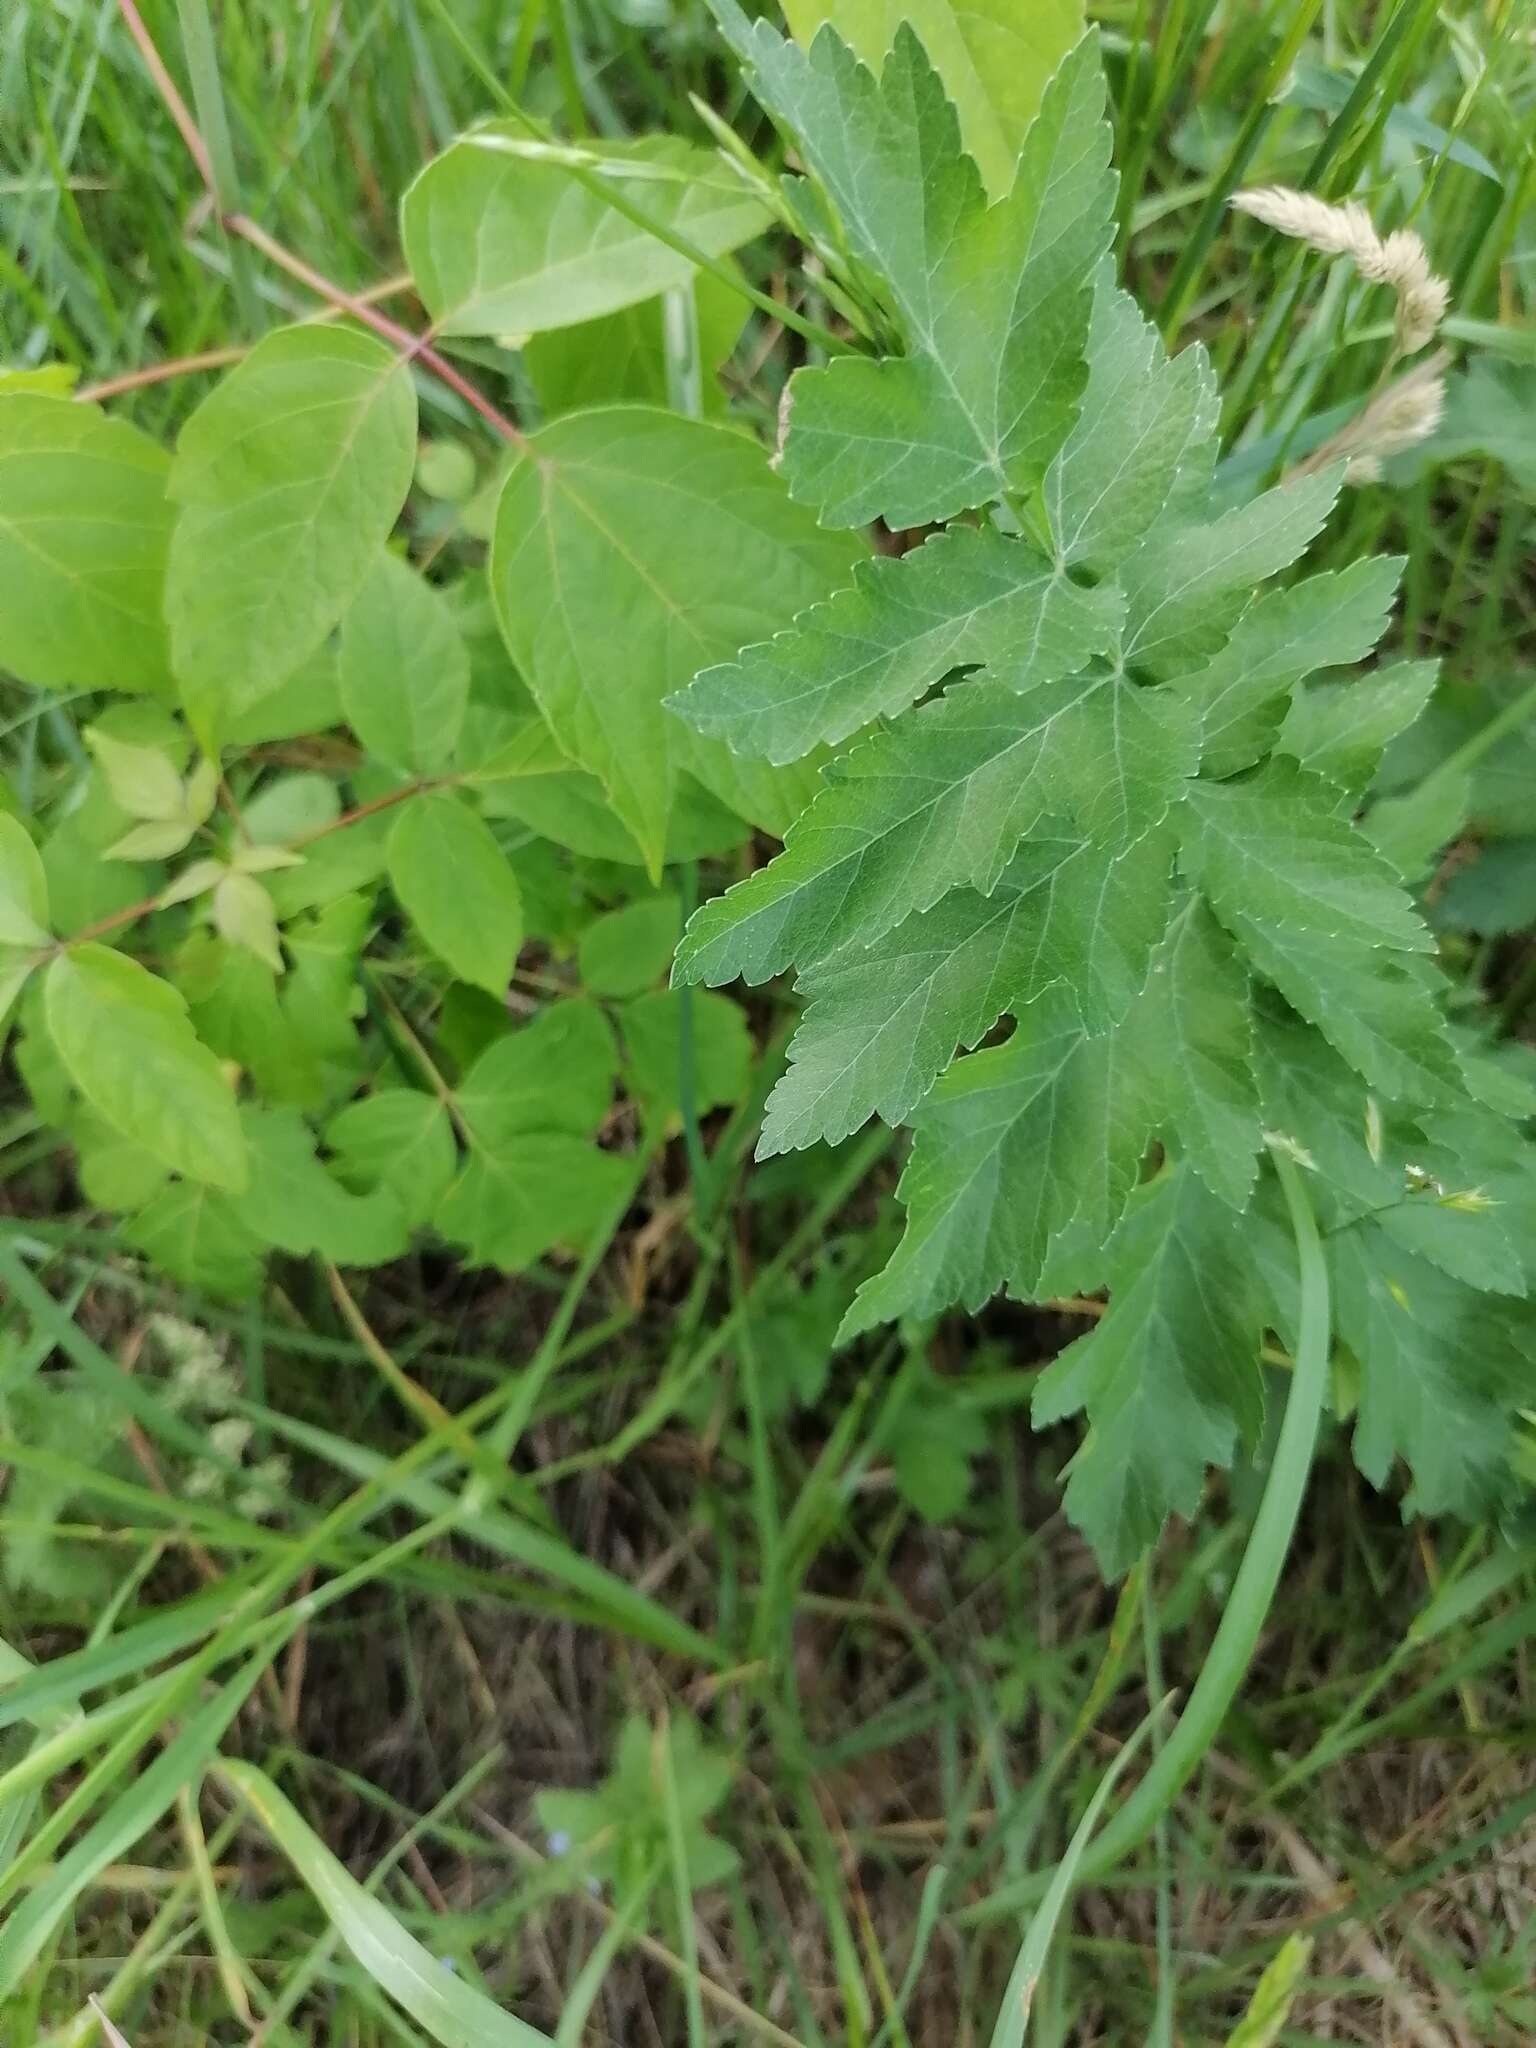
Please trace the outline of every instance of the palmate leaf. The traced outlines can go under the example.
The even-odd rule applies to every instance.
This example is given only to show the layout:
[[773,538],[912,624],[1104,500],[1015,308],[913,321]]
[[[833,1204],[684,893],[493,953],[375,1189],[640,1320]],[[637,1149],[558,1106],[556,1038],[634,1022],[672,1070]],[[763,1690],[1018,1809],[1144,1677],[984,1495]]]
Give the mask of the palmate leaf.
[[[1503,1072],[1469,1059],[1449,1025],[1430,933],[1399,879],[1463,817],[1419,817],[1411,792],[1358,815],[1385,749],[1424,706],[1433,678],[1423,663],[1352,675],[1384,631],[1403,564],[1388,558],[1312,574],[1294,571],[1335,504],[1340,470],[1304,475],[1239,504],[1215,488],[1216,394],[1198,349],[1171,359],[1099,255],[1087,46],[1064,62],[1024,143],[1017,185],[988,211],[913,37],[900,33],[877,82],[823,29],[806,56],[730,15],[751,74],[836,210],[823,238],[829,264],[845,236],[844,284],[905,353],[798,375],[783,467],[825,517],[921,524],[988,507],[896,559],[882,559],[768,640],[702,673],[672,706],[709,736],[786,761],[847,740],[776,858],[693,916],[673,966],[680,981],[764,980],[793,965],[807,1005],[763,1119],[761,1154],[843,1138],[871,1115],[910,1124],[915,1140],[899,1186],[906,1231],[885,1268],[861,1287],[840,1335],[990,1297],[1108,1288],[1107,1313],[1043,1380],[1037,1419],[1088,1416],[1066,1501],[1109,1571],[1124,1568],[1261,1422],[1258,1352],[1264,1324],[1293,1337],[1295,1249],[1264,1146],[1285,1144],[1304,1166],[1334,1272],[1343,1391],[1359,1383],[1358,1458],[1379,1483],[1403,1460],[1426,1509],[1486,1507],[1535,1342],[1536,1174],[1518,1123],[1531,1104]],[[975,453],[977,349],[989,350],[990,394],[1004,398],[1035,322],[1039,390]],[[1080,261],[1032,273],[1021,221],[1054,185]],[[1045,295],[1015,330],[973,266],[985,248],[996,276]]]
[[783,467],[794,495],[817,505],[828,524],[855,525],[879,516],[895,527],[941,518],[1039,481],[1070,427],[1087,376],[1083,352],[1094,272],[1109,238],[1113,192],[1102,73],[1095,42],[1085,38],[1056,71],[1024,138],[1017,176],[1007,196],[989,208],[980,175],[962,149],[956,116],[915,32],[903,25],[877,81],[832,31],[823,29],[805,53],[725,0],[716,10],[760,100],[795,137],[828,194],[856,262],[879,281],[902,325],[909,353],[877,362],[850,357],[796,375]]

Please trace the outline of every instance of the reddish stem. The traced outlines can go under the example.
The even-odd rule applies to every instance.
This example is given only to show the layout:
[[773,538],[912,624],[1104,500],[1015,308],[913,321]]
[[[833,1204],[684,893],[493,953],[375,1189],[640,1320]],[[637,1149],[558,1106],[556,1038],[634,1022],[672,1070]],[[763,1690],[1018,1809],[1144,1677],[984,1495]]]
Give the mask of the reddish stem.
[[[292,254],[243,213],[219,214],[222,226],[243,239],[333,307],[350,315],[398,347],[405,361],[417,359],[470,406],[503,438],[524,449],[527,444],[519,429],[431,346],[429,342],[375,311],[366,298],[350,294]],[[182,137],[216,210],[219,203],[210,152],[193,118],[161,58],[134,0],[117,0],[121,14]]]
[[129,31],[137,45],[160,95],[172,117],[210,195],[214,192],[215,184],[211,156],[192,115],[164,64],[134,0],[119,0],[119,7]]
[[321,274],[276,241],[247,216],[238,213],[223,216],[224,227],[243,238],[276,265],[327,302],[344,311],[397,347],[404,360],[418,360],[476,411],[502,437],[525,449],[527,441],[515,424],[488,401],[459,371],[432,347],[427,337],[415,334]]

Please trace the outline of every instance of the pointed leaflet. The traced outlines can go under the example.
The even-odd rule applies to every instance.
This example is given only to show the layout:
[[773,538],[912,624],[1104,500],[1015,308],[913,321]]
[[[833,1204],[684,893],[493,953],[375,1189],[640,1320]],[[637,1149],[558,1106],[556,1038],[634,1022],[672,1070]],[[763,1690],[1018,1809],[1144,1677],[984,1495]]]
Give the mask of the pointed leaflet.
[[779,858],[695,913],[679,950],[676,973],[683,980],[767,979],[793,960],[806,965],[852,939],[874,940],[912,910],[926,909],[957,884],[990,892],[1021,840],[1051,814],[1074,825],[1111,851],[1124,851],[1157,826],[1195,765],[1192,731],[1179,701],[1104,673],[1035,680],[1018,692],[991,681],[959,683],[942,698],[865,742],[828,771],[828,786],[792,829]]
[[1454,1071],[1427,968],[1416,956],[1432,950],[1433,941],[1394,875],[1348,818],[1340,816],[1334,786],[1278,757],[1238,782],[1192,784],[1184,815],[1183,864],[1225,925],[1262,973],[1368,1077],[1390,1094],[1433,1100]]
[[166,496],[167,456],[145,435],[125,422],[107,419],[94,406],[25,391],[0,394],[0,666],[25,682],[42,687],[158,691],[171,682],[163,612],[166,561],[173,513]]
[[873,1113],[894,1124],[909,1115],[960,1046],[973,1047],[1005,1011],[1016,1011],[1051,990],[1095,1032],[1119,1017],[1145,983],[1155,950],[1167,926],[1171,840],[1167,832],[1119,857],[1048,830],[1034,835],[1019,851],[989,897],[962,888],[867,947],[848,947],[816,967],[798,985],[812,999],[790,1046],[790,1066],[769,1096],[758,1156],[844,1138]]
[[862,1286],[839,1331],[841,1340],[899,1315],[930,1315],[957,1300],[974,1311],[1002,1286],[1027,1299],[1037,1287],[1054,1238],[1078,1221],[1101,1243],[1124,1210],[1151,1129],[1135,1051],[1119,1033],[1089,1038],[1068,1003],[1047,995],[1022,1013],[1008,1042],[962,1059],[943,1076],[914,1119],[915,1143],[899,1189],[908,1213],[906,1233],[885,1269]]
[[505,994],[524,936],[521,892],[510,864],[486,823],[453,792],[435,791],[414,797],[402,806],[389,838],[388,863],[391,884],[400,903],[424,942],[458,977],[500,997]]
[[663,701],[699,671],[777,627],[845,578],[864,547],[852,537],[827,534],[789,498],[758,447],[735,432],[642,407],[615,407],[564,418],[537,435],[508,475],[497,513],[490,574],[502,633],[557,742],[569,759],[598,777],[655,875],[660,872],[678,776],[684,769],[719,792],[727,804],[755,803],[741,766],[721,743],[699,739],[663,710]]
[[1277,748],[1356,797],[1367,788],[1388,745],[1418,719],[1428,702],[1440,670],[1437,659],[1396,662],[1357,677],[1313,685],[1294,693],[1279,734]]
[[1262,1132],[1257,1088],[1250,1060],[1252,1031],[1248,974],[1202,899],[1192,896],[1177,914],[1152,966],[1139,1020],[1154,1048],[1163,1113],[1182,1151],[1206,1185],[1234,1209],[1244,1209],[1252,1190]]
[[1242,615],[1224,646],[1209,664],[1171,685],[1199,714],[1202,736],[1202,768],[1207,776],[1224,777],[1252,764],[1271,749],[1286,714],[1290,693],[1307,675],[1359,661],[1372,651],[1385,628],[1404,562],[1402,556],[1364,559],[1342,571],[1316,574],[1286,589],[1262,594]]
[[796,375],[783,467],[795,496],[816,504],[829,524],[857,525],[879,516],[896,528],[943,517],[1037,482],[1069,430],[1085,381],[1084,352],[1092,275],[1108,239],[1113,192],[1102,73],[1096,42],[1086,37],[1057,70],[1025,138],[1017,177],[1008,196],[989,209],[976,167],[961,150],[956,116],[914,32],[903,25],[877,82],[830,29],[820,31],[807,54],[730,5],[721,16],[762,104],[798,136],[807,162],[828,190],[854,256],[884,282],[908,344],[908,356],[875,361],[850,357]]
[[1476,1291],[1402,1249],[1367,1220],[1340,1234],[1331,1244],[1337,1332],[1359,1361],[1361,1376],[1354,1454],[1367,1479],[1381,1486],[1398,1456],[1405,1458],[1415,1481],[1404,1512],[1478,1517],[1488,1511],[1504,1489],[1513,1408],[1527,1399],[1536,1367],[1536,1312],[1531,1305]]
[[246,1148],[232,1093],[213,1054],[194,1036],[181,994],[126,955],[89,943],[55,957],[43,983],[48,1029],[71,1079],[86,1099],[111,1126],[177,1172],[225,1189],[240,1190],[247,1178]]
[[416,453],[416,404],[407,364],[380,340],[346,328],[311,326],[278,330],[264,337],[199,407],[182,430],[170,479],[170,496],[182,508],[173,533],[166,599],[176,674],[195,723],[219,725],[268,693],[318,648],[358,593],[395,521],[411,483]]
[[452,1131],[446,1107],[435,1096],[409,1088],[387,1088],[347,1105],[326,1125],[325,1142],[334,1157],[334,1172],[346,1187],[364,1195],[383,1188],[397,1201],[408,1225],[428,1223],[457,1166]]
[[21,820],[0,811],[0,946],[34,947],[48,944],[48,888],[41,856]]
[[580,1244],[608,1214],[633,1171],[627,1160],[598,1149],[587,1136],[603,1118],[610,1099],[617,1060],[611,1033],[595,1005],[567,1001],[544,1013],[535,1023],[495,1042],[475,1063],[458,1093],[458,1109],[469,1140],[468,1160],[439,1207],[435,1223],[443,1236],[464,1246],[472,1261],[518,1270],[557,1244]]
[[297,1256],[314,1254],[344,1265],[371,1266],[402,1255],[410,1240],[402,1204],[385,1187],[360,1194],[352,1193],[330,1174],[317,1158],[315,1140],[297,1109],[247,1107],[242,1116],[250,1162],[249,1185],[231,1201],[236,1218],[257,1237]]
[[448,607],[426,579],[391,554],[380,554],[341,625],[338,687],[346,719],[365,750],[404,774],[432,775],[444,768],[454,752],[468,699],[470,675],[469,655]]
[[440,334],[510,339],[576,324],[644,301],[695,276],[696,265],[606,201],[605,185],[708,256],[720,256],[753,237],[769,223],[767,210],[728,157],[671,137],[653,136],[591,148],[540,143],[510,124],[489,123],[465,136],[425,168],[406,192],[401,209],[402,242],[414,282]]
[[119,1225],[125,1241],[142,1251],[171,1281],[216,1298],[240,1300],[255,1294],[260,1285],[267,1246],[238,1219],[230,1196],[193,1181],[172,1181],[135,1215]]
[[1257,584],[1295,561],[1320,530],[1338,494],[1342,471],[1337,467],[1273,489],[1216,519],[1191,524],[1172,517],[1160,522],[1120,571],[1128,607],[1122,655],[1125,665],[1157,680],[1183,675],[1218,652],[1247,605]]
[[1214,381],[1204,348],[1192,346],[1170,361],[1155,329],[1142,317],[1133,299],[1114,284],[1112,265],[1104,263],[1097,277],[1088,342],[1088,379],[1080,418],[1045,479],[1045,507],[1061,561],[1112,569],[1139,546],[1166,505],[1187,455],[1212,437],[1218,417]]
[[1263,1321],[1241,1233],[1228,1209],[1184,1163],[1138,1194],[1107,1248],[1103,1270],[1111,1304],[1098,1326],[1058,1355],[1038,1381],[1031,1411],[1038,1427],[1085,1409],[1090,1433],[1073,1460],[1065,1502],[1070,1517],[1089,1539],[1106,1577],[1119,1574],[1157,1538],[1169,1513],[1191,1516],[1199,1505],[1208,1465],[1228,1465],[1238,1439],[1255,1440],[1264,1416],[1258,1357]]
[[1020,143],[1052,72],[1084,32],[1083,0],[1035,0],[1025,9],[1012,0],[789,0],[784,12],[797,41],[808,46],[822,22],[830,22],[870,69],[878,69],[903,20],[913,23],[957,110],[965,149],[976,160],[991,195],[1004,195],[1014,182]]
[[856,567],[854,584],[806,612],[772,640],[748,647],[730,662],[706,670],[668,703],[697,731],[726,740],[733,748],[781,763],[798,758],[819,741],[840,742],[877,717],[897,715],[957,666],[1006,664],[1015,674],[1069,673],[1110,648],[1118,618],[1118,595],[1110,589],[1083,590],[1024,543],[987,528],[953,527],[900,557],[878,557]]

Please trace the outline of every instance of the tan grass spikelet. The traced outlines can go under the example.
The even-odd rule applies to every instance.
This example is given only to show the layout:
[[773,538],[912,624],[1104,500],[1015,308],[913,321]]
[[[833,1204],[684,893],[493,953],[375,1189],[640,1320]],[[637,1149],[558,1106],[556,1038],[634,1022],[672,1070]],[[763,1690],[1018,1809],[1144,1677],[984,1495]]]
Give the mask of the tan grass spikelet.
[[1448,307],[1449,284],[1431,270],[1423,239],[1412,229],[1397,229],[1382,237],[1362,204],[1353,200],[1339,205],[1287,187],[1270,186],[1241,191],[1231,196],[1232,207],[1330,257],[1346,256],[1363,279],[1391,287],[1397,301],[1393,351],[1401,356],[1416,353],[1432,340]]

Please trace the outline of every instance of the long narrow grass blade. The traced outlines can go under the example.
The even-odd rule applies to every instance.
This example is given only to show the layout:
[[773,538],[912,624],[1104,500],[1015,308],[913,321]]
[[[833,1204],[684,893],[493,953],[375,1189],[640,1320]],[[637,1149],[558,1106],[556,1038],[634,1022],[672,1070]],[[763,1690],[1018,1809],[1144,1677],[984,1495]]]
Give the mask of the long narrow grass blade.
[[548,2048],[548,2037],[495,2004],[438,1960],[347,1872],[283,1794],[262,1771],[247,1763],[224,1761],[219,1775],[242,1799],[312,1893],[354,1957],[375,1983],[445,2048]]

